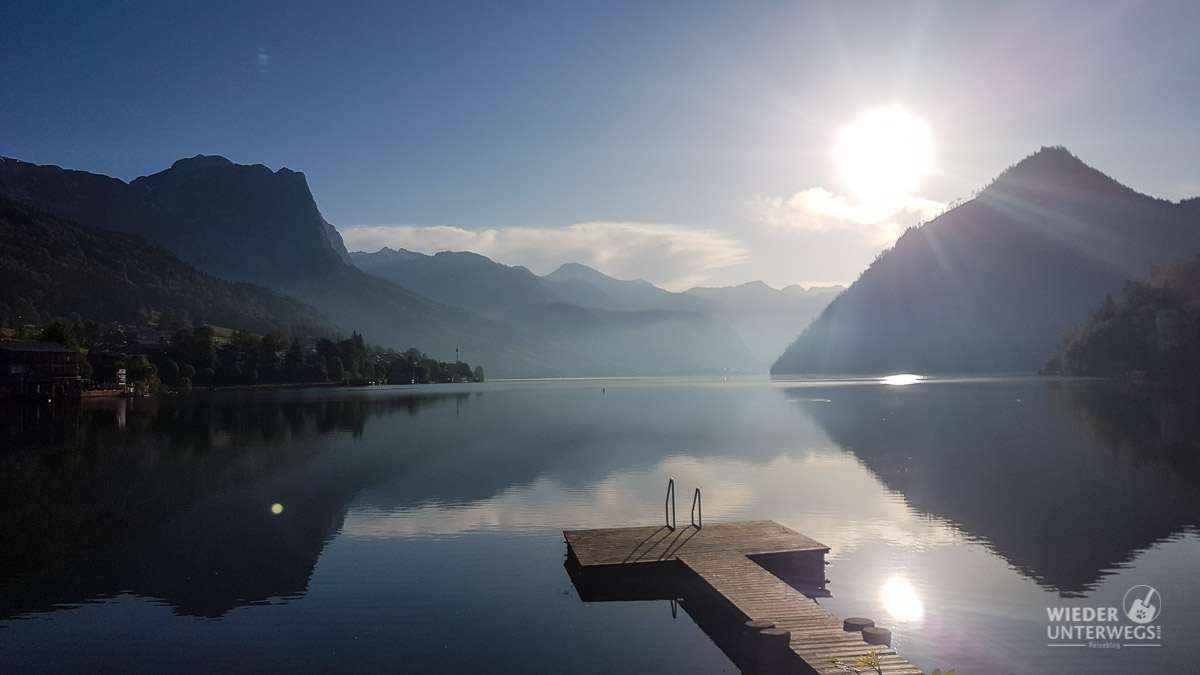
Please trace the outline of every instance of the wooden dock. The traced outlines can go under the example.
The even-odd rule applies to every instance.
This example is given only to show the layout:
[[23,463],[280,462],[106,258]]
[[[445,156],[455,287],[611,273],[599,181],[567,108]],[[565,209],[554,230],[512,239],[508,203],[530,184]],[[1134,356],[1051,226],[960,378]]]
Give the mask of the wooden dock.
[[[885,645],[867,644],[861,632],[843,630],[843,621],[827,611],[810,596],[829,595],[824,590],[824,556],[830,549],[814,540],[769,520],[671,529],[664,526],[565,531],[568,570],[583,601],[668,599],[680,602],[738,667],[747,672],[814,672],[822,675],[845,674],[830,658],[855,667],[857,658],[876,649],[887,675],[918,675],[922,672]],[[789,633],[787,647],[768,647],[766,635],[744,629],[747,621],[773,622],[777,638],[781,628]]]

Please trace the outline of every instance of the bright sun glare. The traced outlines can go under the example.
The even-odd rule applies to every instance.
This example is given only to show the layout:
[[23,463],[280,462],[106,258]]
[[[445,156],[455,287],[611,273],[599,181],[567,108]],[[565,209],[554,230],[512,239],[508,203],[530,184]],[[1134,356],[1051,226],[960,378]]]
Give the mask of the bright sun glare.
[[834,152],[835,161],[844,184],[856,197],[868,201],[876,201],[908,195],[932,169],[933,146],[929,124],[923,119],[895,106],[867,112],[839,131]]
[[883,384],[894,386],[905,386],[915,384],[925,380],[924,376],[905,373],[892,375],[881,378]]
[[912,584],[902,577],[893,577],[883,587],[881,597],[885,609],[896,619],[904,621],[918,621],[922,619],[924,614],[923,605]]

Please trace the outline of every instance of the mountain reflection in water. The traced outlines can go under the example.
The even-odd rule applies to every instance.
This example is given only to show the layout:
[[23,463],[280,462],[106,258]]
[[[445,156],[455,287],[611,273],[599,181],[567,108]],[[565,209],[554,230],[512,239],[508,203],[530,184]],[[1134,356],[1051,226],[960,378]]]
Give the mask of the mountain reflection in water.
[[[416,443],[398,438],[393,453],[330,458],[330,434],[360,435],[371,417],[404,413],[413,416],[427,406],[448,405],[471,394],[306,400],[301,393],[114,399],[65,408],[8,410],[0,437],[0,507],[0,618],[129,593],[166,600],[179,614],[216,617],[237,606],[303,594],[324,544],[341,528],[351,496],[383,471],[392,471],[416,459]],[[285,507],[278,515],[271,511],[275,502]]]
[[[834,404],[804,408],[834,441],[857,457],[890,488],[902,494],[914,509],[950,521],[968,535],[985,542],[1024,574],[1067,597],[1087,593],[1110,570],[1126,565],[1140,550],[1200,525],[1200,477],[1197,442],[1200,422],[1196,400],[1168,392],[1100,382],[933,382],[913,387],[804,388],[789,395],[827,396]],[[841,405],[849,393],[853,404]]]

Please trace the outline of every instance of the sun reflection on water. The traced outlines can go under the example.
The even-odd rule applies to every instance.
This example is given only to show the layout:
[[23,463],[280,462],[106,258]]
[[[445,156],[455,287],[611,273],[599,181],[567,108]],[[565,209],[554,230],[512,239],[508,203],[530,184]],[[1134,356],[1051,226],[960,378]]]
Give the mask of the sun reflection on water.
[[902,374],[897,374],[884,377],[879,380],[884,384],[894,386],[903,386],[915,384],[924,380],[925,376],[907,373]]
[[918,596],[914,587],[908,580],[901,577],[893,577],[886,582],[881,593],[881,598],[885,608],[895,619],[903,621],[920,621],[924,615],[923,604]]

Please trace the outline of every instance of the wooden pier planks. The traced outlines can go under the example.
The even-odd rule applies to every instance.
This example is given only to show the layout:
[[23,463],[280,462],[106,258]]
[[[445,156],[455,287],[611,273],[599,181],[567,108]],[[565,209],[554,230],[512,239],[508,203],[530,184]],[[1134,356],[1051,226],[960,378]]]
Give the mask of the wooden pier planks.
[[830,662],[830,657],[852,666],[858,657],[876,649],[887,674],[916,675],[922,672],[887,646],[868,645],[859,633],[843,631],[842,621],[747,556],[792,554],[798,557],[822,559],[829,547],[770,520],[739,523],[709,524],[702,528],[684,527],[671,530],[664,526],[565,531],[569,560],[583,568],[634,570],[662,568],[661,562],[680,564],[739,614],[743,620],[767,620],[790,632],[790,650],[813,671],[825,675],[845,673]]
[[569,547],[581,566],[651,563],[675,560],[681,553],[695,553],[736,551],[744,555],[809,552],[826,553],[830,549],[818,542],[772,521],[753,521],[739,523],[709,524],[700,529],[688,526],[671,530],[664,526],[581,530],[563,532]]
[[856,658],[876,649],[889,675],[919,675],[922,671],[898,656],[890,647],[869,645],[862,638],[860,633],[844,631],[840,620],[811,599],[797,591],[744,555],[732,551],[682,554],[678,559],[741,613],[745,620],[766,620],[791,633],[790,648],[813,670],[822,674],[846,673],[829,662],[830,657],[854,666]]

